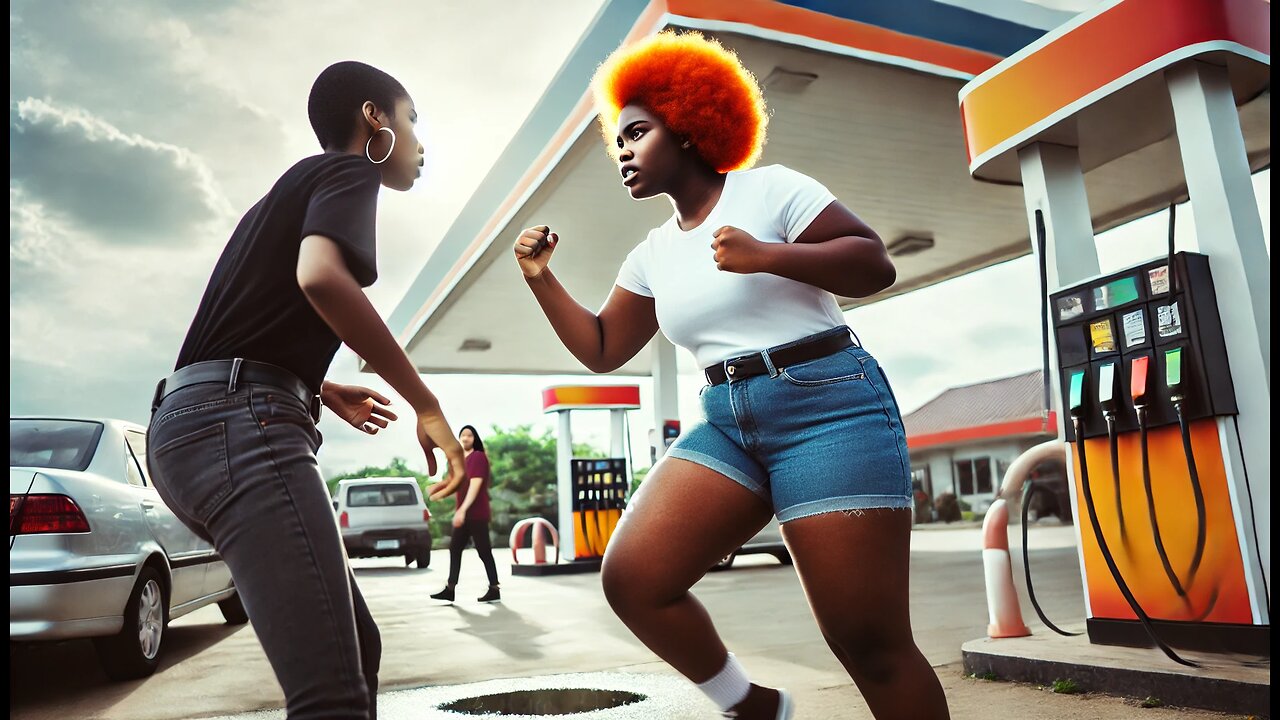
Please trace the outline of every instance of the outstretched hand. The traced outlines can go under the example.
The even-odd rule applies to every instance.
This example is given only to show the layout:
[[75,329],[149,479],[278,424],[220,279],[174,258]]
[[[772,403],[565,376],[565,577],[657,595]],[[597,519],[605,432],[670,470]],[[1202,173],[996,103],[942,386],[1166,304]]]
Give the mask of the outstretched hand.
[[321,393],[321,399],[325,406],[353,427],[370,435],[375,435],[379,430],[387,427],[389,423],[398,419],[397,415],[386,406],[390,405],[389,399],[373,390],[360,386],[326,383]]

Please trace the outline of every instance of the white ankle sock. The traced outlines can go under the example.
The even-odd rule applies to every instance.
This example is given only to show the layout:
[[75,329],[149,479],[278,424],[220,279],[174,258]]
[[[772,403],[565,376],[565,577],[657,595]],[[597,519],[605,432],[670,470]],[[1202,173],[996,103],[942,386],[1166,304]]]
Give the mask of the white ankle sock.
[[729,653],[724,666],[717,674],[707,681],[697,684],[698,688],[703,692],[723,711],[727,711],[741,702],[747,697],[750,687],[750,682],[743,667],[732,653]]

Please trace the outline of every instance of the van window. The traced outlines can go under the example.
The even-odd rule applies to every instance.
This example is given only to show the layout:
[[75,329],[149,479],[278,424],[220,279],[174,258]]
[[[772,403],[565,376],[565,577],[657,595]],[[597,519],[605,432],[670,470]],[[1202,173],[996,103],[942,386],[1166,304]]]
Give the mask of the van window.
[[355,486],[348,489],[347,503],[348,507],[373,507],[415,505],[419,503],[413,487],[405,484],[382,484],[380,485],[365,485]]

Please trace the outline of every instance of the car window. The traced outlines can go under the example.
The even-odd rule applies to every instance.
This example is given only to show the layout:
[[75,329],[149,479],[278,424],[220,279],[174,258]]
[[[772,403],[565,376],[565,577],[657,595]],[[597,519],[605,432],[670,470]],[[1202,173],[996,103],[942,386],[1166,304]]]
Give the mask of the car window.
[[417,496],[412,486],[401,484],[356,485],[348,489],[347,502],[347,507],[373,507],[414,505],[418,504]]
[[145,487],[149,484],[148,479],[138,459],[133,452],[127,443],[125,447],[126,459],[126,476],[129,484],[141,487]]
[[83,471],[89,466],[103,431],[103,425],[97,422],[55,419],[10,419],[10,467],[31,467]]
[[137,462],[127,444],[125,448],[126,479],[129,484],[139,487],[145,487],[146,483],[145,479]]
[[144,433],[136,431],[129,430],[124,433],[128,447],[132,454],[133,458],[137,463],[144,485],[150,485],[150,481],[147,463],[146,446],[146,437]]

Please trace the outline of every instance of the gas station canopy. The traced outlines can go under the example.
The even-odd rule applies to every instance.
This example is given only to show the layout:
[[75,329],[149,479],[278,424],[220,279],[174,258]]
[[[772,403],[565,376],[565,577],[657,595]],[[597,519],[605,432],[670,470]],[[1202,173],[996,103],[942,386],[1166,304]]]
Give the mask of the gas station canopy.
[[[603,7],[524,124],[460,214],[391,317],[391,327],[421,373],[579,374],[584,370],[557,339],[519,275],[509,247],[522,227],[549,224],[562,238],[553,266],[558,278],[583,303],[596,308],[608,296],[624,256],[673,211],[665,200],[631,201],[597,131],[587,86],[597,65],[618,46],[667,28],[695,29],[716,37],[735,51],[762,82],[773,116],[761,165],[784,164],[815,177],[878,231],[894,255],[899,281],[889,292],[864,300],[841,299],[845,309],[913,290],[1029,253],[1028,227],[1017,173],[1000,173],[1001,158],[991,161],[990,183],[975,183],[968,174],[965,129],[958,120],[957,95],[966,83],[1072,16],[1024,2],[995,3],[984,15],[941,0],[854,4],[816,1],[611,0]],[[1173,141],[1170,128],[1155,123],[1142,132],[1166,140],[1114,162],[1086,168],[1095,230],[1100,231],[1151,212],[1169,202],[1154,178],[1178,178],[1177,152],[1159,151]],[[1257,167],[1269,162],[1269,95],[1264,93],[1241,108],[1251,160]],[[617,372],[626,375],[650,375],[654,353],[642,352]],[[1035,88],[999,101],[1016,105],[1037,99]],[[1113,118],[1104,115],[1097,121],[1142,122],[1141,117]]]
[[[1216,0],[1130,0],[1082,13],[973,80],[960,94],[971,172],[976,179],[999,183],[1021,183],[1017,151],[1033,141],[1078,148],[1080,165],[1091,185],[1089,198],[1095,226],[1108,226],[1187,196],[1165,70],[1189,59],[1226,67],[1251,169],[1256,171],[1270,164],[1269,62],[1269,9],[1263,3]],[[1099,188],[1123,201],[1097,205]],[[1147,32],[1133,33],[1135,27],[1149,28]]]

